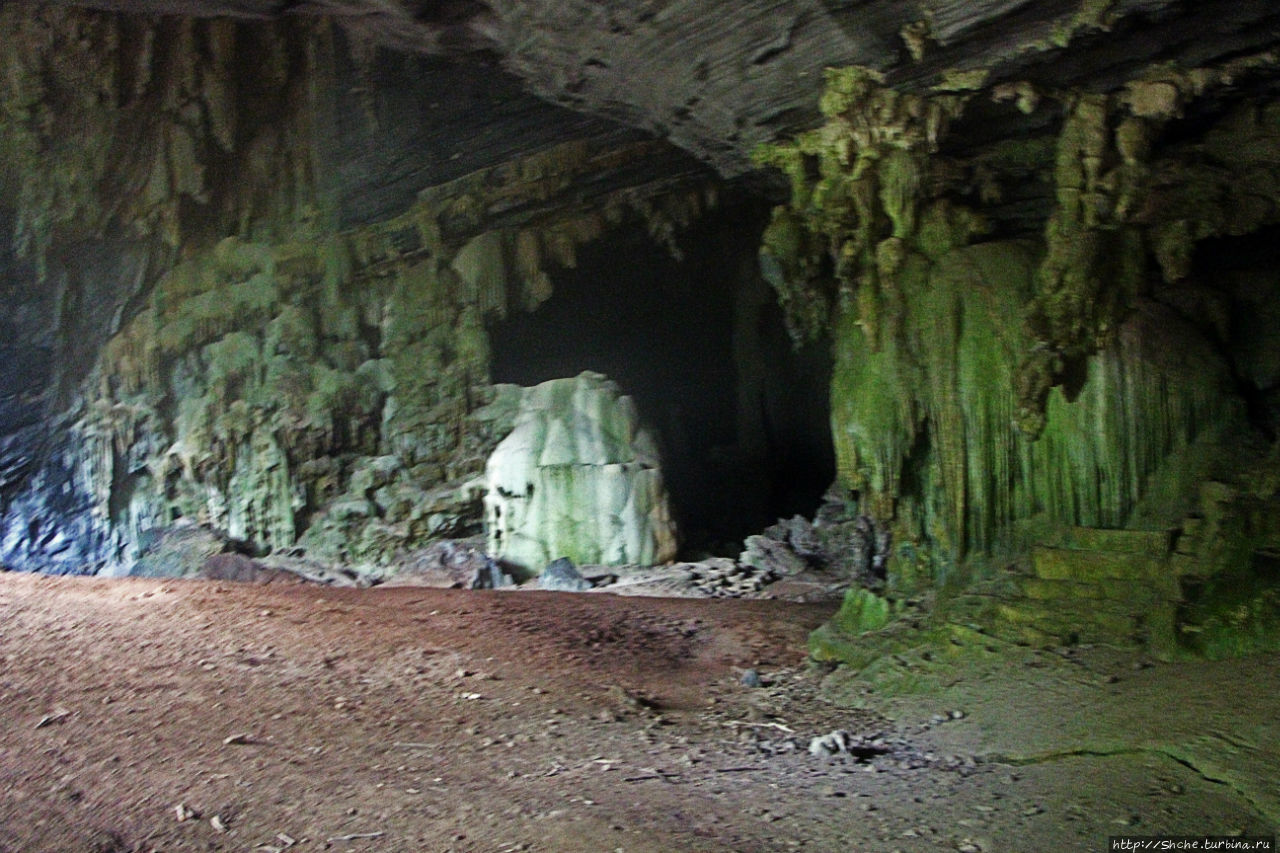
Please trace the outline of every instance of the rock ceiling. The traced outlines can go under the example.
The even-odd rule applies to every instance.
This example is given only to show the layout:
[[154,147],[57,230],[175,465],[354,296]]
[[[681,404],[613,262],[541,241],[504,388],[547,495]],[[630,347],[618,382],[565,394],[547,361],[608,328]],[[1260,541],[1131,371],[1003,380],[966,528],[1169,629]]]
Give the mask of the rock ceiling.
[[[748,171],[753,148],[817,123],[816,97],[825,66],[858,64],[886,72],[890,84],[914,90],[944,85],[961,71],[987,70],[986,85],[1026,80],[1042,88],[1109,88],[1154,61],[1195,67],[1274,47],[1280,39],[1280,7],[1268,0],[917,0],[456,0],[90,0],[79,5],[138,13],[269,18],[284,15],[331,15],[343,20],[355,40],[415,53],[470,58],[493,81],[495,61],[520,80],[525,90],[551,102],[665,137],[729,177]],[[1011,105],[993,114],[972,113],[970,123],[979,135],[1008,133],[1016,112]],[[522,137],[528,126],[517,123],[512,133]]]

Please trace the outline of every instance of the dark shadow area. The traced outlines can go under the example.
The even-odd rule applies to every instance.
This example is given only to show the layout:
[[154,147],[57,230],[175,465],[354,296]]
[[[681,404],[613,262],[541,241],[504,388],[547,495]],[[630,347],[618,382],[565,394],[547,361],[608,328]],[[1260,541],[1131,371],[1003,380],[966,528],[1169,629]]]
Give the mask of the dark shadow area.
[[493,381],[530,385],[590,369],[608,375],[635,399],[642,418],[659,436],[667,481],[686,552],[738,553],[742,538],[786,515],[812,515],[835,472],[829,433],[829,348],[824,344],[793,351],[772,293],[758,275],[756,254],[766,212],[756,207],[711,215],[679,236],[679,260],[638,226],[621,228],[579,251],[577,268],[552,271],[554,296],[532,313],[517,313],[491,326]]
[[569,141],[588,139],[622,144],[645,136],[628,127],[558,107],[526,92],[518,80],[490,62],[381,51],[366,69],[353,57],[346,37],[339,32],[336,60],[339,82],[329,94],[333,124],[324,128],[319,144],[328,169],[324,177],[336,195],[343,227],[372,222],[401,212],[415,201],[417,192],[510,160],[514,156],[544,149]]
[[1280,227],[1271,226],[1245,236],[1210,239],[1198,242],[1194,255],[1192,284],[1174,292],[1172,296],[1183,298],[1180,307],[1184,314],[1199,321],[1228,357],[1241,395],[1247,403],[1251,422],[1272,441],[1280,430],[1280,244]]

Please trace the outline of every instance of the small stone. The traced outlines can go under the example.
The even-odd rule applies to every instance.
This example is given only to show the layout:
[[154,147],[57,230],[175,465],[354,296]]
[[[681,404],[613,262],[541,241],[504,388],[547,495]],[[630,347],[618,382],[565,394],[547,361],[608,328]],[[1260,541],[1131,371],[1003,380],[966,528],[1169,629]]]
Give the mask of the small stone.
[[808,750],[812,756],[834,755],[848,750],[848,743],[847,734],[842,731],[835,731],[825,735],[812,738],[809,745]]
[[757,688],[762,686],[762,682],[759,673],[756,669],[748,669],[741,675],[740,682],[743,686],[751,688]]

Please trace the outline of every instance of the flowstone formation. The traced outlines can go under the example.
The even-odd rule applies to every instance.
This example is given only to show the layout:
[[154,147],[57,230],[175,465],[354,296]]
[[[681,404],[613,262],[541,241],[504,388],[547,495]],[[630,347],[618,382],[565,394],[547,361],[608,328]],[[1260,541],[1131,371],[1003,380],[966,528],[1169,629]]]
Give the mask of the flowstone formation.
[[[515,310],[533,310],[551,295],[550,267],[575,265],[577,247],[622,224],[640,225],[661,242],[716,202],[703,171],[668,146],[591,119],[564,115],[489,74],[466,116],[498,141],[468,158],[441,155],[428,118],[431,76],[467,84],[466,73],[412,57],[384,75],[373,46],[353,44],[331,21],[299,19],[268,24],[186,19],[153,20],[59,8],[40,11],[9,5],[1,12],[6,30],[22,35],[0,47],[4,83],[0,116],[0,223],[8,225],[0,261],[11,281],[6,302],[55,317],[41,334],[52,361],[43,388],[29,390],[22,418],[46,420],[4,441],[3,565],[46,571],[128,573],[145,555],[147,573],[164,571],[158,544],[175,525],[203,525],[240,552],[344,569],[368,583],[387,579],[433,543],[482,533],[480,478],[489,453],[513,423],[494,413],[487,322]],[[367,150],[386,148],[400,157],[355,185],[348,165],[379,166]],[[401,161],[429,161],[408,175]]]
[[486,452],[483,424],[466,420],[485,393],[486,353],[477,297],[454,301],[431,261],[409,264],[350,288],[354,259],[345,241],[269,246],[227,239],[205,258],[180,265],[157,285],[150,304],[105,349],[97,396],[76,428],[85,451],[80,475],[91,490],[103,522],[120,538],[119,564],[127,569],[132,548],[175,518],[194,519],[265,552],[300,547],[316,560],[374,565],[422,540],[458,532],[472,500],[460,484],[477,471]]
[[551,380],[529,389],[498,392],[521,394],[513,431],[497,445],[485,468],[485,516],[490,552],[525,573],[538,574],[555,559],[566,558],[577,564],[608,565],[652,565],[673,559],[677,550],[676,529],[671,516],[654,438],[640,425],[633,401],[602,375],[585,371],[576,378]]
[[[899,92],[866,68],[832,71],[821,105],[827,123],[787,144],[764,148],[758,159],[782,169],[791,181],[791,202],[776,210],[760,255],[798,341],[824,331],[833,336],[832,430],[841,487],[894,536],[886,584],[890,596],[962,584],[1039,545],[1030,582],[1007,589],[1007,610],[981,614],[1023,641],[1099,639],[1170,649],[1181,595],[1224,570],[1216,562],[1086,531],[1126,528],[1172,544],[1204,513],[1197,497],[1207,481],[1255,484],[1276,426],[1273,380],[1249,381],[1248,355],[1231,349],[1231,336],[1248,309],[1195,262],[1200,241],[1251,234],[1280,222],[1277,103],[1242,104],[1193,123],[1179,120],[1200,100],[1276,65],[1276,56],[1263,53],[1209,69],[1149,68],[1113,92],[1046,91],[1024,82],[996,82],[976,72],[923,93]],[[1041,133],[958,156],[948,151],[978,99],[1041,117]],[[1029,179],[1045,186],[1052,202],[1038,235],[1000,206],[1010,188]],[[1255,521],[1247,533],[1237,528],[1235,572],[1244,572],[1274,545],[1273,525]],[[866,593],[856,589],[831,630],[864,623]],[[823,654],[843,656],[839,639],[817,644]],[[1063,542],[1122,542],[1093,548]],[[1245,487],[1266,504],[1274,497]],[[1280,290],[1273,272],[1265,288]],[[1098,562],[1116,570],[1083,569]]]
[[[509,413],[492,401],[486,317],[505,313],[511,301],[531,311],[551,293],[544,263],[572,263],[573,247],[609,226],[600,216],[574,212],[535,227],[487,232],[467,241],[449,235],[460,205],[475,203],[464,192],[479,182],[509,198],[521,192],[491,172],[424,195],[412,210],[387,222],[306,242],[252,243],[230,238],[160,279],[148,304],[105,348],[93,398],[74,428],[83,441],[79,476],[94,498],[93,511],[116,545],[110,562],[124,571],[144,550],[149,533],[179,518],[194,519],[262,552],[294,553],[312,563],[344,567],[370,582],[386,579],[436,540],[473,537],[481,532],[481,476],[490,450],[513,426]],[[543,181],[556,175],[556,159],[526,163]],[[661,548],[625,550],[636,557],[666,554]],[[657,208],[649,209],[650,222],[667,222]],[[622,207],[611,214],[618,222],[628,215]]]

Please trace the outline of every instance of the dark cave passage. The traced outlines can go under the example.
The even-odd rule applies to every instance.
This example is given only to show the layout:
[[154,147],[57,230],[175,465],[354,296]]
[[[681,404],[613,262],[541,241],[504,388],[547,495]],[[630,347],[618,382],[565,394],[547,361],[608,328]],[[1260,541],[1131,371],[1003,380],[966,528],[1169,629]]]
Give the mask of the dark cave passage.
[[[1272,225],[1247,236],[1207,239],[1198,244],[1194,253],[1191,278],[1201,289],[1184,288],[1165,297],[1188,316],[1208,326],[1207,331],[1229,361],[1241,395],[1247,404],[1251,421],[1269,440],[1274,441],[1280,432],[1280,345],[1274,333],[1280,322],[1280,228]],[[1188,299],[1186,293],[1198,297],[1198,301]]]
[[623,228],[580,250],[577,268],[553,270],[554,296],[532,313],[517,313],[490,326],[493,381],[528,385],[593,369],[610,377],[635,399],[642,418],[659,436],[665,475],[686,553],[738,553],[742,538],[781,518],[799,513],[811,516],[835,474],[829,434],[829,354],[825,343],[796,352],[787,337],[772,292],[757,273],[757,249],[764,219],[759,209],[713,216],[679,235],[680,259],[638,227]]

